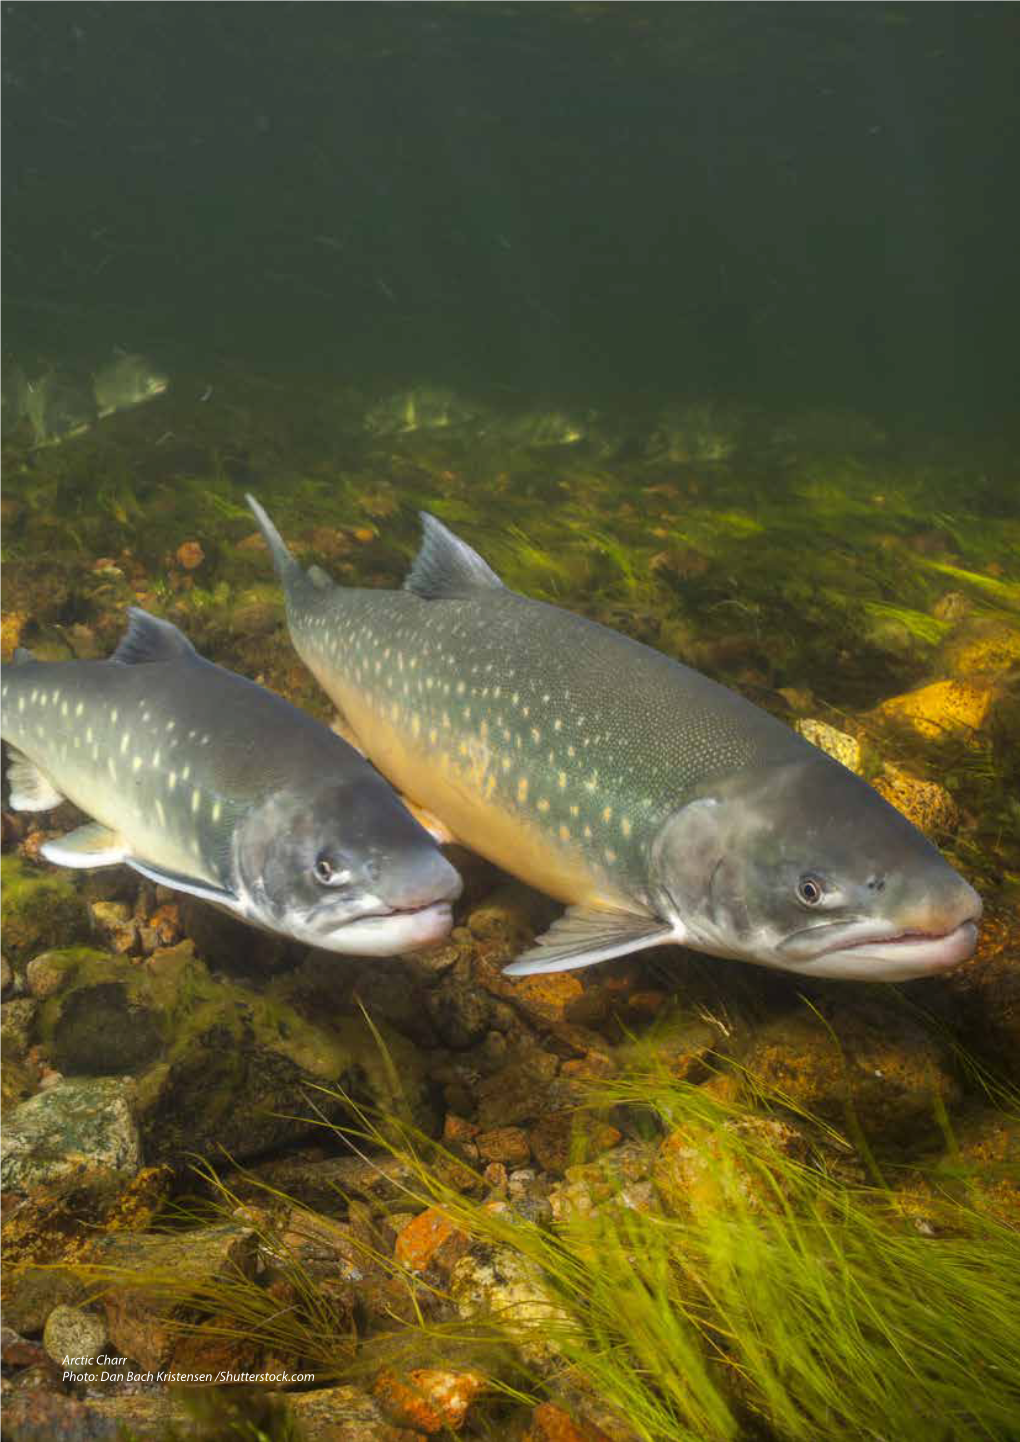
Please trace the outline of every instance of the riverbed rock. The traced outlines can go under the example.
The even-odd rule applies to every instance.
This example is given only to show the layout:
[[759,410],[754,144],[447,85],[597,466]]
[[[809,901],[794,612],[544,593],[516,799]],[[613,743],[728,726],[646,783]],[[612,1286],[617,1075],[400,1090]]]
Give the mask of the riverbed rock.
[[980,1038],[980,1059],[1014,1083],[1020,1082],[1020,895],[1015,887],[1012,895],[993,898],[987,905],[980,925],[977,950],[972,958],[933,984],[917,983],[920,998],[959,1038],[968,1051],[975,1050],[974,1038]]
[[993,709],[996,699],[996,689],[992,684],[949,679],[932,682],[915,690],[888,699],[880,704],[874,714],[878,720],[893,721],[907,726],[925,740],[943,740],[953,737],[974,738],[981,733]]
[[863,762],[863,750],[860,742],[856,737],[841,731],[818,719],[804,718],[795,723],[794,729],[810,743],[857,774],[861,773]]
[[24,1059],[31,1043],[37,1004],[31,997],[21,997],[0,1003],[0,1047],[7,1058]]
[[395,1240],[394,1258],[402,1266],[419,1273],[435,1268],[442,1273],[448,1273],[466,1252],[469,1244],[468,1236],[439,1209],[430,1208],[411,1219],[402,1227]]
[[988,679],[994,681],[1020,665],[1020,627],[1014,619],[983,617],[973,619],[958,627],[944,642],[940,655],[948,674],[965,680]]
[[160,1442],[168,1436],[181,1440],[204,1435],[200,1423],[190,1417],[181,1402],[166,1392],[108,1397],[83,1401],[48,1391],[18,1393],[6,1402],[4,1410],[4,1442],[123,1442],[126,1437],[135,1442]]
[[376,1400],[361,1390],[344,1385],[289,1395],[288,1410],[299,1427],[302,1442],[409,1442],[412,1435],[391,1425],[385,1418]]
[[954,1108],[961,1095],[949,1044],[900,1007],[878,995],[862,994],[857,999],[846,995],[828,1022],[819,1013],[806,1009],[788,1012],[764,1022],[741,1061],[753,1084],[788,1100],[801,1109],[843,1129],[853,1117],[872,1145],[899,1144],[920,1145],[939,1135],[938,1117],[943,1108]]
[[75,1174],[85,1190],[93,1192],[115,1188],[132,1177],[141,1165],[142,1153],[134,1106],[134,1091],[129,1079],[97,1078],[66,1079],[22,1103],[11,1116],[0,1139],[0,1171],[5,1189],[25,1193],[40,1185]]
[[34,1334],[42,1332],[47,1318],[56,1307],[75,1305],[85,1296],[85,1284],[70,1271],[52,1266],[35,1266],[30,1264],[17,1267],[8,1266],[5,1271],[3,1309],[6,1322],[21,1334]]
[[[253,1344],[218,1337],[214,1327],[203,1337],[198,1317],[215,1312],[217,1284],[252,1278],[256,1263],[257,1238],[251,1229],[226,1223],[177,1233],[121,1233],[105,1238],[95,1254],[95,1263],[103,1268],[107,1279],[102,1301],[110,1339],[117,1351],[148,1370],[172,1366],[184,1371],[215,1356],[220,1367],[252,1361]],[[123,1272],[124,1280],[117,1280],[116,1272]]]
[[106,1324],[101,1315],[78,1306],[58,1305],[52,1310],[47,1318],[43,1334],[43,1345],[48,1356],[56,1363],[66,1365],[63,1360],[68,1357],[85,1359],[89,1361],[99,1356],[106,1349],[108,1338]]
[[960,822],[959,810],[949,792],[938,783],[917,778],[891,763],[886,763],[881,773],[873,782],[874,789],[927,836],[934,838],[954,833]]
[[341,1102],[314,1088],[337,1086],[363,1100],[389,1107],[397,1104],[391,1080],[396,1076],[412,1115],[422,1121],[425,1083],[419,1054],[407,1041],[382,1027],[393,1072],[362,1016],[339,1015],[322,1022],[310,1020],[285,998],[282,986],[248,987],[226,978],[213,978],[189,942],[157,951],[144,966],[123,957],[82,947],[49,952],[32,964],[45,961],[46,991],[37,1019],[38,1036],[51,1062],[67,1074],[130,1073],[137,1079],[137,1110],[146,1154],[153,1162],[222,1147],[240,1159],[293,1139],[303,1129],[296,1117],[312,1117],[317,1108],[336,1115]]
[[406,1207],[413,1171],[400,1157],[386,1156],[373,1158],[346,1155],[325,1158],[285,1157],[254,1163],[245,1172],[228,1174],[227,1181],[233,1191],[243,1200],[264,1201],[267,1186],[310,1209],[330,1216],[346,1215],[351,1200],[367,1205],[371,1216],[384,1215]]
[[457,1263],[452,1272],[449,1290],[460,1314],[465,1320],[492,1317],[511,1329],[517,1346],[526,1362],[540,1369],[553,1365],[560,1354],[555,1338],[557,1330],[569,1325],[568,1314],[551,1296],[537,1268],[521,1254],[504,1245],[487,1245],[474,1248]]
[[70,946],[88,939],[89,921],[87,908],[68,875],[39,869],[13,854],[6,854],[0,862],[2,881],[2,919],[4,952],[16,973],[22,974],[30,958],[50,948]]
[[546,1402],[537,1406],[533,1411],[529,1427],[521,1442],[610,1442],[609,1435],[585,1420],[573,1418],[570,1413],[552,1403]]
[[614,1126],[585,1111],[561,1111],[541,1118],[529,1132],[530,1147],[536,1162],[545,1171],[563,1176],[571,1162],[580,1163],[589,1157],[598,1155],[616,1146],[622,1139],[621,1132]]
[[533,1119],[555,1108],[556,1103],[549,1100],[549,1085],[559,1068],[559,1059],[552,1053],[535,1048],[482,1081],[478,1088],[478,1124],[485,1130],[514,1125]]
[[460,1430],[475,1399],[489,1388],[488,1380],[483,1374],[472,1371],[454,1371],[437,1368],[413,1368],[404,1375],[386,1368],[377,1378],[373,1388],[373,1394],[385,1412],[399,1425],[410,1427],[429,1436]]
[[749,1115],[727,1119],[716,1125],[694,1120],[668,1134],[662,1141],[655,1156],[652,1173],[654,1191],[663,1208],[672,1215],[707,1225],[717,1216],[739,1204],[754,1213],[775,1205],[775,1164],[784,1158],[801,1164],[811,1152],[808,1136],[801,1128],[784,1118]]
[[558,1221],[593,1215],[608,1206],[640,1211],[646,1210],[653,1205],[652,1173],[655,1162],[655,1146],[652,1142],[628,1140],[591,1161],[570,1166],[565,1169],[564,1181],[553,1186],[549,1198],[552,1217]]

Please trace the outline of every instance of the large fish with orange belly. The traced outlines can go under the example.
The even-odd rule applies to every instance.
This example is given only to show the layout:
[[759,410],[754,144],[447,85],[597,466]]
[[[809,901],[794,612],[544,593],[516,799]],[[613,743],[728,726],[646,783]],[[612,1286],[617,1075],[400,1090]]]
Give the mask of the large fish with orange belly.
[[716,682],[617,632],[507,589],[482,558],[433,517],[423,515],[424,542],[402,592],[339,588],[317,567],[306,573],[294,560],[262,508],[249,497],[284,587],[290,631],[297,650],[342,713],[367,755],[400,790],[441,820],[460,841],[568,906],[566,914],[507,970],[514,974],[575,968],[667,942],[808,975],[898,981],[946,969],[972,954],[982,905],[976,893],[909,822],[864,782],[772,716]]

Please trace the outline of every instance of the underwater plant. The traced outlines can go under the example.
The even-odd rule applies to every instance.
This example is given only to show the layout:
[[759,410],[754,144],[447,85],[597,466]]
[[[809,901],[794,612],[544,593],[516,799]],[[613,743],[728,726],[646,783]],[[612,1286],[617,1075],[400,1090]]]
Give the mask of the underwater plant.
[[[736,1442],[740,1439],[928,1441],[1013,1438],[1020,1405],[1020,1230],[987,1205],[980,1190],[943,1187],[935,1170],[922,1198],[861,1177],[843,1162],[855,1150],[841,1135],[747,1078],[738,1102],[730,1089],[678,1080],[647,1042],[630,1047],[620,1074],[590,1085],[584,1106],[663,1135],[654,1170],[656,1199],[637,1202],[610,1159],[570,1169],[555,1222],[535,1220],[494,1195],[460,1158],[414,1129],[402,1112],[372,1113],[343,1098],[352,1124],[320,1123],[361,1155],[397,1163],[400,1213],[431,1208],[465,1236],[484,1269],[512,1279],[511,1286],[465,1306],[471,1255],[456,1265],[449,1287],[410,1273],[393,1257],[366,1243],[361,1260],[405,1281],[412,1304],[389,1338],[391,1356],[428,1346],[438,1359],[473,1347],[502,1406],[565,1394],[596,1399],[644,1442]],[[97,1266],[83,1269],[95,1286],[153,1286],[203,1312],[203,1321],[177,1322],[313,1362],[320,1376],[357,1377],[364,1370],[348,1320],[339,1315],[298,1253],[209,1166],[200,1168],[215,1210],[255,1226],[264,1253],[274,1258],[275,1293],[241,1271],[197,1292],[171,1276],[128,1276]],[[1002,1084],[988,1094],[1015,1116],[1020,1098]],[[267,1203],[292,1204],[262,1181],[248,1177]],[[447,1304],[438,1314],[421,1299],[430,1292]]]

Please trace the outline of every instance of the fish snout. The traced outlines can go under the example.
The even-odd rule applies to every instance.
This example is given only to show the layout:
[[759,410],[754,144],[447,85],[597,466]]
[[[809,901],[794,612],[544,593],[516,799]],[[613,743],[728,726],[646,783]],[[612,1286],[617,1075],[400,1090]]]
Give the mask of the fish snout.
[[383,902],[395,910],[414,911],[441,902],[451,904],[459,898],[463,889],[463,883],[459,873],[438,848],[430,848],[423,853],[417,852],[394,861],[380,873],[377,893]]
[[947,866],[943,872],[921,891],[904,899],[905,903],[896,909],[895,924],[902,933],[932,936],[945,936],[968,924],[976,927],[981,918],[983,907],[982,898],[969,883]]

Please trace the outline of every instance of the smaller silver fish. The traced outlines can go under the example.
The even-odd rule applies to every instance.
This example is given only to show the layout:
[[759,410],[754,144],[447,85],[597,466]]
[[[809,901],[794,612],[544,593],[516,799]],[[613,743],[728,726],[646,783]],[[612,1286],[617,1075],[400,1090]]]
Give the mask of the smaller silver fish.
[[537,408],[516,415],[496,417],[482,428],[483,439],[511,448],[515,447],[539,449],[571,446],[586,439],[588,432],[587,420],[561,410]]
[[21,395],[21,410],[30,423],[36,448],[55,445],[79,435],[88,430],[97,418],[95,405],[87,384],[71,374],[53,370],[33,381],[24,380]]
[[137,354],[124,354],[103,366],[93,376],[93,385],[96,407],[101,418],[121,410],[129,409],[156,398],[168,389],[169,378],[144,356]]
[[380,399],[364,415],[364,427],[370,434],[380,437],[390,437],[415,433],[445,431],[470,424],[482,413],[479,406],[458,396],[455,392],[445,387],[419,386]]
[[132,607],[127,634],[109,661],[38,662],[24,651],[2,673],[2,734],[10,749],[11,806],[17,810],[48,811],[66,797],[96,820],[40,848],[47,861],[82,869],[124,863],[154,881],[218,904],[256,926],[325,950],[362,955],[389,955],[438,942],[451,930],[451,904],[461,892],[460,876],[378,773],[342,738],[269,691],[201,658],[178,628]]

